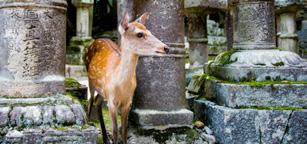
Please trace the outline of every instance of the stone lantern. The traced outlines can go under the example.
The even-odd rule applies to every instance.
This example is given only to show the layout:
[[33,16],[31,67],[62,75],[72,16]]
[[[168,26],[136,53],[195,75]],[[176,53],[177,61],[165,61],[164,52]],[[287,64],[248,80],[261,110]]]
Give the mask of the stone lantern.
[[0,99],[0,143],[29,143],[33,144],[44,143],[96,143],[98,133],[96,128],[88,125],[86,121],[86,115],[81,105],[68,96],[64,95],[64,75],[65,59],[66,37],[66,8],[67,4],[66,0],[48,0],[50,1],[34,0],[23,1],[15,0],[0,1]]
[[83,64],[83,57],[85,48],[87,48],[93,40],[91,36],[92,22],[92,14],[94,1],[92,0],[72,0],[72,4],[76,7],[77,11],[76,28],[76,36],[72,37],[70,41],[69,46],[67,50],[67,63],[70,64],[78,65]]
[[298,37],[297,33],[296,16],[297,12],[303,7],[302,2],[299,0],[290,0],[292,1],[286,0],[279,0],[275,1],[275,6],[277,18],[277,30],[278,42],[278,46],[280,49],[294,52],[298,53]]
[[233,14],[233,49],[218,55],[212,63],[208,64],[207,75],[201,76],[204,80],[206,100],[196,100],[194,107],[197,119],[201,119],[213,130],[218,143],[223,144],[250,143],[295,143],[302,144],[306,143],[306,138],[303,138],[305,126],[303,126],[303,121],[306,121],[307,112],[306,108],[307,104],[307,62],[294,52],[286,51],[276,50],[275,25],[274,0],[231,0],[229,5]]

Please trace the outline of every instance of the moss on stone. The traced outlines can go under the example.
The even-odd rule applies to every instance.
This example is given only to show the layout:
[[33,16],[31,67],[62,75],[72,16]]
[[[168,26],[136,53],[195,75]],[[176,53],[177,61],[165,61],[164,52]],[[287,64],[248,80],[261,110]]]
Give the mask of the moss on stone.
[[222,66],[233,63],[237,60],[231,60],[231,56],[238,51],[234,49],[231,50],[227,51],[226,51],[220,54],[215,58],[214,63],[218,65],[222,65]]
[[81,84],[76,80],[72,78],[65,78],[65,87],[68,88],[80,88],[81,86]]
[[271,65],[276,66],[284,66],[284,63],[282,62],[276,62],[278,63],[274,63]]
[[194,129],[188,129],[186,132],[186,134],[188,138],[189,142],[188,140],[188,143],[191,143],[199,137],[199,133]]
[[239,108],[242,109],[250,109],[265,110],[303,110],[303,108],[294,107],[284,106],[243,106]]
[[259,87],[267,85],[280,84],[307,84],[307,81],[291,81],[285,80],[279,81],[281,80],[277,81],[268,80],[264,81],[256,81],[240,82],[234,82],[222,80],[215,77],[207,74],[202,74],[204,75],[200,76],[207,80],[213,80],[217,81],[221,83],[236,84],[248,85],[252,87]]

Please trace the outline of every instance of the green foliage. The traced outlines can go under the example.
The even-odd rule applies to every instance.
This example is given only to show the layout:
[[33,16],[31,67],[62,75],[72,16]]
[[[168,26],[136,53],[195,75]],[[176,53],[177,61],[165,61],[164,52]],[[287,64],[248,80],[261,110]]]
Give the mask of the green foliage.
[[205,78],[207,80],[213,80],[223,83],[235,84],[239,84],[248,85],[252,87],[260,87],[265,85],[282,84],[307,84],[307,81],[291,81],[285,80],[279,81],[281,80],[277,81],[268,80],[264,81],[256,81],[240,82],[234,82],[222,80],[215,77],[207,74],[203,74],[201,77]]
[[284,63],[282,62],[276,62],[278,63],[274,63],[271,65],[276,66],[284,66]]
[[80,88],[81,86],[81,84],[76,80],[72,78],[65,78],[65,87],[68,88]]
[[222,65],[222,66],[233,63],[237,60],[231,60],[231,56],[236,52],[238,51],[233,49],[232,50],[226,51],[220,54],[215,58],[214,63],[218,65]]

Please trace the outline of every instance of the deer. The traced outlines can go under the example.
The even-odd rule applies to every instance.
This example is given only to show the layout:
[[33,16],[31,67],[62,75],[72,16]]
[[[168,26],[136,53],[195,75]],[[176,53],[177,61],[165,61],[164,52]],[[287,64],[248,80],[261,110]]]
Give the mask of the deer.
[[[102,110],[102,100],[99,100],[99,96],[106,100],[109,111],[109,116],[111,117],[112,127],[113,143],[118,143],[118,130],[116,118],[119,113],[121,117],[121,125],[120,129],[121,133],[121,137],[124,144],[127,144],[128,122],[128,116],[131,108],[134,92],[137,86],[136,71],[139,56],[164,55],[169,52],[168,46],[155,37],[145,26],[146,21],[149,17],[149,13],[145,13],[136,20],[130,23],[127,12],[119,23],[118,29],[120,36],[120,44],[119,46],[109,39],[98,38],[89,47],[85,57],[85,62],[88,73],[90,96],[88,110],[88,114],[91,114],[93,103],[97,104],[96,105],[104,143],[106,144],[110,143],[108,138],[107,133],[103,119]],[[95,90],[98,94],[96,97],[94,96]]]

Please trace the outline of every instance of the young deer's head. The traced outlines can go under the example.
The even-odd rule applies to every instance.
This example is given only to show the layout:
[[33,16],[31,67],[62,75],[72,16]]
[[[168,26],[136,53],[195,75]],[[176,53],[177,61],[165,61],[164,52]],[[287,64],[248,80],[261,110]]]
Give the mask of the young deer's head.
[[129,23],[128,20],[128,14],[125,14],[124,18],[121,21],[119,25],[119,32],[121,35],[121,41],[122,49],[128,50],[138,55],[156,55],[168,53],[169,49],[167,45],[162,42],[153,35],[152,35],[150,31],[146,29],[145,25],[144,27],[146,21],[148,17],[148,13],[144,13],[143,15],[139,17],[136,21]]

